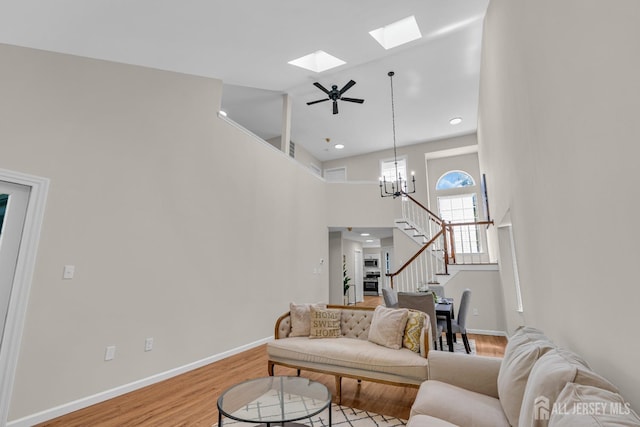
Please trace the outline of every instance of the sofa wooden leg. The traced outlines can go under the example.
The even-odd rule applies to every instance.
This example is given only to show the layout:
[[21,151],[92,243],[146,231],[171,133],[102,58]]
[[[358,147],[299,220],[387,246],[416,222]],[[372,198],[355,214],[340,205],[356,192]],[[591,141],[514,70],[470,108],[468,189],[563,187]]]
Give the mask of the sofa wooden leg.
[[336,389],[336,403],[339,404],[341,403],[341,383],[342,377],[336,375],[335,377]]
[[297,376],[299,377],[301,373],[301,370],[299,369],[297,369]]
[[269,376],[274,376],[274,363],[270,361],[268,361],[268,372]]

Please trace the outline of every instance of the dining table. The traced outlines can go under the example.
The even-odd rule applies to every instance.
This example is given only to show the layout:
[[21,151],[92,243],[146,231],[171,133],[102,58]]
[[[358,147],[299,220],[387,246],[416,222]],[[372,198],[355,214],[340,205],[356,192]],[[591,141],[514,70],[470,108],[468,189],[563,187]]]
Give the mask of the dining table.
[[453,298],[438,298],[435,309],[437,317],[445,319],[447,327],[446,331],[446,338],[449,352],[454,352],[453,342],[452,323],[452,319],[454,319],[454,303]]

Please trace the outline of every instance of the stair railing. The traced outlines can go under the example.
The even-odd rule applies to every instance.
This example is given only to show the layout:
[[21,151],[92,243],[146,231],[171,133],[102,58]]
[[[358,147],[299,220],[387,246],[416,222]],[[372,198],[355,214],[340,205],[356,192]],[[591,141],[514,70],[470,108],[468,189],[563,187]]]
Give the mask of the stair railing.
[[448,255],[445,222],[419,202],[409,195],[402,197],[402,212],[405,231],[413,233],[414,239],[422,239],[422,245],[416,253],[395,272],[387,274],[390,286],[400,291],[414,291],[421,287],[426,286],[430,283],[438,283],[437,274],[447,274]]
[[486,264],[490,263],[488,253],[482,248],[486,248],[486,232],[481,229],[495,223],[491,220],[489,221],[482,221],[459,223],[452,223],[446,222],[444,226],[446,230],[448,245],[450,249],[449,260],[449,264]]
[[417,252],[395,272],[386,274],[390,287],[400,291],[414,291],[429,284],[438,283],[437,276],[441,274],[448,274],[448,264],[484,264],[489,263],[488,254],[481,249],[486,247],[486,233],[480,228],[494,225],[493,221],[482,221],[459,223],[451,223],[443,220],[411,196],[406,194],[402,199],[402,212],[405,231],[414,232],[413,238],[422,238],[423,244]]
[[406,262],[395,272],[387,274],[390,280],[390,284],[391,288],[401,291],[415,291],[422,286],[425,286],[431,283],[437,283],[436,272],[442,271],[446,268],[446,264],[442,255],[442,251],[437,242],[445,242],[443,229],[425,244]]

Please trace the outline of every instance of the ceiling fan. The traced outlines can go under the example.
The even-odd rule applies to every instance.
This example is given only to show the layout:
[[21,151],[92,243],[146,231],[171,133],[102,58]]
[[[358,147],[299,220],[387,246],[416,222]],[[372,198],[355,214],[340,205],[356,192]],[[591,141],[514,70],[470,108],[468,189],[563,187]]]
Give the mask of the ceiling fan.
[[308,102],[307,101],[307,105],[310,105],[331,100],[333,103],[333,114],[338,114],[338,109],[337,100],[352,102],[362,104],[364,101],[364,99],[342,97],[342,94],[352,87],[357,82],[351,80],[346,84],[339,91],[337,85],[332,85],[332,89],[328,90],[318,82],[313,83],[315,86],[327,94],[329,98]]

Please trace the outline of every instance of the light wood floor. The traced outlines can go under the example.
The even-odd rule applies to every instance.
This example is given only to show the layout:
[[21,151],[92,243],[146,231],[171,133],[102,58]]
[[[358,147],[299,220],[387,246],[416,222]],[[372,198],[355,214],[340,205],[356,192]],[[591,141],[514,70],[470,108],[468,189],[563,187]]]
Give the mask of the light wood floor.
[[[62,426],[66,427],[87,426],[209,426],[217,423],[217,399],[225,389],[242,381],[267,375],[267,365],[266,344],[178,376],[92,406],[44,423],[39,426]],[[343,379],[342,392],[342,405],[406,419],[409,415],[410,408],[418,389],[364,382],[358,385],[356,380]],[[506,337],[469,334],[469,338],[476,340],[476,350],[479,355],[502,356],[506,345]],[[331,392],[335,393],[334,377],[302,371],[302,375],[325,384]],[[375,306],[381,303],[379,297],[365,297],[365,302],[357,305]],[[295,370],[276,366],[276,375],[296,375]]]

